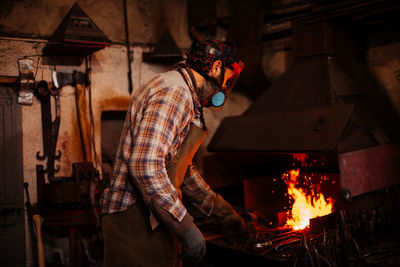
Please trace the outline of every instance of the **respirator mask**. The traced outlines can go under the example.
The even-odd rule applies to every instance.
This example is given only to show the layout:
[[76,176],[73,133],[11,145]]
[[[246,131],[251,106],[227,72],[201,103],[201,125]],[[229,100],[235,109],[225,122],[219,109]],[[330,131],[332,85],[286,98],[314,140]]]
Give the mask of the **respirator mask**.
[[226,101],[227,96],[231,92],[239,77],[241,72],[244,67],[244,63],[242,61],[236,62],[234,49],[227,49],[222,52],[210,46],[206,46],[206,51],[210,54],[214,55],[215,61],[218,60],[222,61],[221,72],[222,74],[220,79],[213,78],[206,74],[206,79],[211,80],[215,84],[218,89],[213,95],[211,99],[211,105],[215,107],[219,107],[223,105]]
[[222,68],[223,74],[223,80],[215,83],[218,85],[219,90],[212,96],[211,101],[212,106],[216,107],[220,107],[221,106],[225,103],[227,96],[228,95],[229,95],[237,81],[244,66],[243,62],[239,61],[240,62],[234,62],[231,66]]

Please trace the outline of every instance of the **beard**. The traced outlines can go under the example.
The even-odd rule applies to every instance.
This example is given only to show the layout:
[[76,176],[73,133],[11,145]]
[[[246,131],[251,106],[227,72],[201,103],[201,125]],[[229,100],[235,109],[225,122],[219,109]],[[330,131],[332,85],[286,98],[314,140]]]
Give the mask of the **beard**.
[[[211,80],[205,79],[205,80],[202,87],[200,87],[198,91],[200,101],[201,101],[202,106],[207,108],[212,106],[212,104],[211,100],[213,96],[216,92],[221,91],[220,87],[214,82]],[[221,73],[217,80],[220,81],[221,77],[223,77],[223,74]]]
[[199,92],[199,96],[201,103],[203,107],[208,107],[212,106],[211,101],[212,96],[218,91],[218,88],[213,81],[205,80],[202,87],[200,88]]

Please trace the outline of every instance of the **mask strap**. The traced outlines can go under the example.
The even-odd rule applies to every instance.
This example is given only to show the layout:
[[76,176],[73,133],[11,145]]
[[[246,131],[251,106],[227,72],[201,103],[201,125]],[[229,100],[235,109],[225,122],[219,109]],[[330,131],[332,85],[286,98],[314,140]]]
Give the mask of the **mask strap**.
[[[193,85],[195,91],[197,91],[197,84],[193,74],[191,70],[185,67],[182,67],[186,72],[189,76],[192,81]],[[207,130],[207,127],[205,123],[203,112],[203,108],[201,107],[198,108],[200,114],[199,118],[204,130]],[[188,86],[191,87],[184,74],[181,69],[176,70],[179,72]],[[193,102],[194,106],[197,106],[194,104]],[[194,100],[193,101],[194,103]]]

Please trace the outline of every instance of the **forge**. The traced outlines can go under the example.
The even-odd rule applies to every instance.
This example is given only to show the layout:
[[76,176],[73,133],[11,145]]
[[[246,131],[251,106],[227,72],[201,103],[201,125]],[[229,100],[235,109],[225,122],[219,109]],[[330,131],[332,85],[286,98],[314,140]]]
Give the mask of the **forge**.
[[[395,204],[398,199],[400,173],[400,121],[390,102],[373,81],[360,58],[361,51],[355,34],[335,20],[315,23],[293,23],[292,28],[293,63],[286,73],[261,95],[243,115],[224,118],[207,148],[214,153],[205,159],[205,177],[210,177],[210,183],[217,188],[237,183],[243,185],[244,214],[256,212],[248,217],[258,219],[252,232],[240,237],[217,237],[209,241],[217,247],[227,248],[256,256],[245,260],[262,265],[271,260],[276,264],[302,264],[306,266],[347,266],[353,264],[391,264],[398,259],[394,255],[399,252],[399,214]],[[297,172],[298,180],[294,184],[290,178],[293,172]],[[300,227],[293,222],[304,220]],[[296,203],[301,198],[303,203]],[[309,215],[316,210],[316,215]]]

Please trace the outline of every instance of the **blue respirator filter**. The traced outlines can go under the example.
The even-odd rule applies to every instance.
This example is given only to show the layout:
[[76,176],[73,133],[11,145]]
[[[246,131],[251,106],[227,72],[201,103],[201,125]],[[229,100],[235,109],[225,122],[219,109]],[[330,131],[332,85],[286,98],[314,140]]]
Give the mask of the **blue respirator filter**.
[[224,92],[218,92],[214,94],[211,101],[213,106],[215,107],[219,107],[223,105],[225,101],[225,97],[226,97]]

